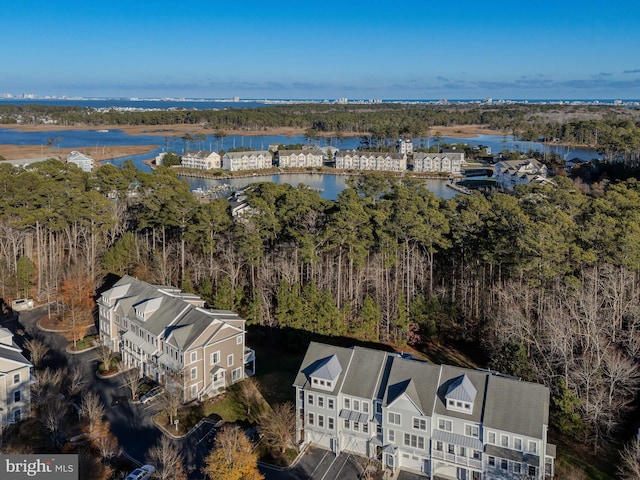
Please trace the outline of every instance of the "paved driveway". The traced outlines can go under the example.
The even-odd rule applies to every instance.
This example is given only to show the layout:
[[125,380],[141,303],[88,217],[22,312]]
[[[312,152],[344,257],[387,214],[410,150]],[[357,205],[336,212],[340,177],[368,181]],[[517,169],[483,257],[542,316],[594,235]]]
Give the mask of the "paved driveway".
[[285,469],[278,469],[264,465],[260,465],[260,470],[264,475],[266,480],[354,480],[358,479],[364,468],[366,461],[364,458],[356,456],[346,453],[342,453],[337,456],[328,450],[312,447],[305,451],[293,468]]

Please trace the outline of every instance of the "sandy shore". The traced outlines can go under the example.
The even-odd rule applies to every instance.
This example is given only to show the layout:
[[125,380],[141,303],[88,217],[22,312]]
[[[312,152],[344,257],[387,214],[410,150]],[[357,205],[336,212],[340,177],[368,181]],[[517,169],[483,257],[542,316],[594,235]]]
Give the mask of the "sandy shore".
[[[98,126],[94,127],[86,126],[34,125],[0,124],[0,128],[9,128],[26,132],[36,131],[40,132],[70,130],[120,130],[131,135],[180,136],[188,133],[193,134],[200,134],[213,135],[220,130],[197,125],[186,125],[182,124],[150,126],[146,125],[126,125]],[[438,133],[444,136],[458,138],[473,137],[480,134],[497,135],[503,135],[502,131],[492,130],[482,125],[460,125],[458,126],[432,126],[429,132],[432,137]],[[259,130],[224,130],[225,135],[262,136],[282,135],[291,136],[304,135],[306,129],[293,127],[278,127]],[[336,133],[324,133],[322,137],[336,137]],[[357,133],[349,135],[342,132],[342,136],[362,136]]]
[[38,159],[45,158],[59,158],[64,160],[71,151],[76,150],[91,156],[94,160],[98,162],[111,159],[147,153],[159,147],[155,145],[117,146],[77,148],[50,148],[46,146],[36,145],[18,145],[0,144],[0,155],[7,160]]
[[[99,162],[110,159],[147,153],[158,147],[154,145],[95,147],[77,148],[52,148],[45,145],[22,145],[0,144],[0,155],[8,160],[56,157],[65,158],[71,150],[77,150],[89,155]],[[202,134],[213,135],[220,131],[192,125],[173,125],[151,126],[143,125],[129,126],[125,125],[92,127],[84,126],[33,125],[0,124],[0,128],[8,128],[26,132],[52,132],[64,130],[120,130],[130,135],[177,136],[188,134]],[[429,132],[431,136],[439,135],[456,138],[465,138],[474,137],[481,134],[494,135],[502,135],[503,132],[493,130],[481,125],[462,125],[458,126],[432,126]],[[224,130],[225,135],[260,136],[296,136],[305,134],[305,130],[301,128],[287,127],[280,127],[263,130]],[[323,134],[324,137],[335,137],[335,134]],[[354,138],[361,135],[353,134]]]

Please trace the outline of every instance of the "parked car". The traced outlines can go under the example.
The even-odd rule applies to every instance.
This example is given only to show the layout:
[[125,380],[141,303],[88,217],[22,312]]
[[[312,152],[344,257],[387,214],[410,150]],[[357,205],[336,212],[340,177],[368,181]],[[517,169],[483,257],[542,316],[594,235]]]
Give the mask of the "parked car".
[[144,404],[148,402],[158,395],[163,391],[162,387],[155,387],[150,390],[140,398],[141,403]]
[[141,468],[137,468],[128,475],[124,480],[150,480],[151,476],[155,471],[155,467],[148,465],[143,465]]

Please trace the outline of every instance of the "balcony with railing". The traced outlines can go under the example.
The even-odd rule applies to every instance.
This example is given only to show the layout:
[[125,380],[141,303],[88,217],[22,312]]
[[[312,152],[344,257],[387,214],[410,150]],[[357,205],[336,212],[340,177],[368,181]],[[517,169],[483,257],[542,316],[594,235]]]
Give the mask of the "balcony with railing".
[[482,469],[482,463],[481,459],[476,459],[464,456],[454,454],[438,450],[432,450],[432,457],[436,459],[444,460],[451,463],[462,466],[466,466],[478,469]]

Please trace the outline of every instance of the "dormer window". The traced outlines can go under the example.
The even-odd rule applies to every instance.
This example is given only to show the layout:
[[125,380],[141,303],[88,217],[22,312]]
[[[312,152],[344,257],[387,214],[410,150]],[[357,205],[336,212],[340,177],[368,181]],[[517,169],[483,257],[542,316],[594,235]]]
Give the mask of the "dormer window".
[[449,386],[445,395],[447,409],[464,413],[471,414],[473,410],[473,405],[477,391],[466,374],[465,374],[453,380]]
[[332,354],[332,356],[320,360],[313,370],[308,374],[313,387],[323,390],[332,391],[334,388],[335,382],[342,371],[340,364],[336,356]]

